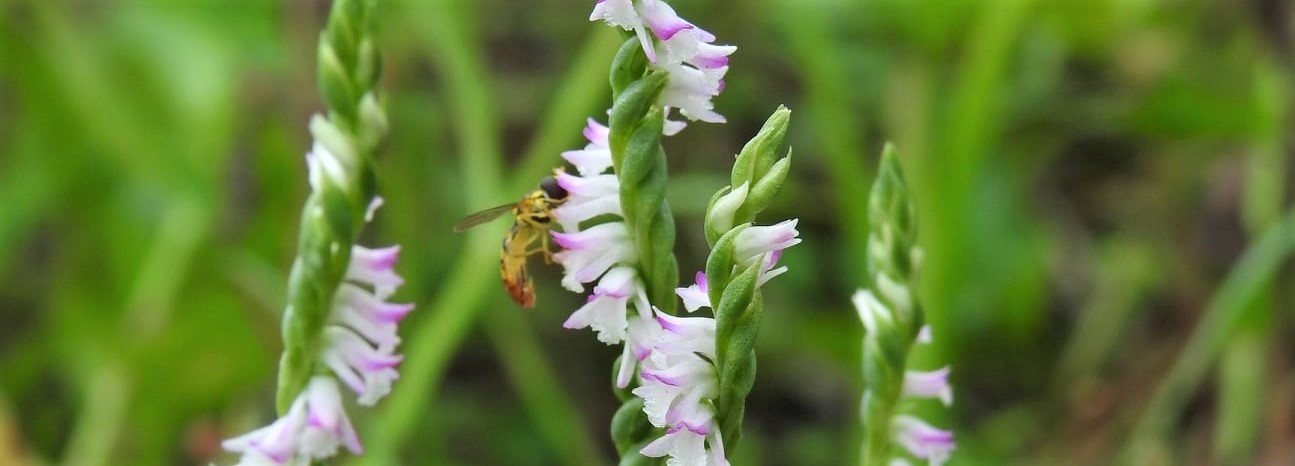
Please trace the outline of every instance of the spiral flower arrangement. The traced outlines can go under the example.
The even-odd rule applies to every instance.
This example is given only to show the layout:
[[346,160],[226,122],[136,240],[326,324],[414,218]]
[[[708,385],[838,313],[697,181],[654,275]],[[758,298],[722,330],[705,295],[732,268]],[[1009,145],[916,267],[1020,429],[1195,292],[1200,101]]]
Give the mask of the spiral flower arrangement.
[[373,36],[374,1],[368,0],[339,0],[334,3],[318,46],[318,75],[320,89],[328,108],[327,116],[315,115],[309,124],[315,147],[306,155],[311,193],[303,206],[297,256],[289,278],[288,303],[282,321],[284,350],[280,363],[277,403],[281,417],[264,428],[224,441],[224,448],[241,454],[240,466],[303,465],[335,455],[340,447],[359,455],[364,448],[346,413],[339,381],[355,394],[358,405],[372,406],[389,393],[399,373],[397,324],[414,306],[387,302],[404,280],[395,272],[399,246],[371,249],[355,244],[361,227],[372,219],[383,199],[376,194],[373,157],[388,125],[375,91],[380,62]]

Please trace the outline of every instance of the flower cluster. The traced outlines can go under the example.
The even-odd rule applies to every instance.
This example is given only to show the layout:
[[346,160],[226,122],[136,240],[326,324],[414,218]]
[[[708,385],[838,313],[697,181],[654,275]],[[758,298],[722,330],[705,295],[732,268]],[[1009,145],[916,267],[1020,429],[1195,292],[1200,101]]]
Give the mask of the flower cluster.
[[[344,411],[337,381],[341,381],[354,392],[360,405],[371,406],[390,392],[392,383],[399,377],[396,367],[403,358],[395,352],[400,342],[396,324],[413,309],[413,304],[395,304],[386,301],[404,281],[394,270],[398,257],[399,246],[371,249],[353,245],[344,278],[333,296],[326,323],[322,330],[322,347],[314,359],[331,373],[314,375],[304,390],[298,394],[286,414],[271,425],[224,442],[224,449],[243,454],[239,465],[305,465],[314,460],[333,456],[340,444],[356,455],[362,452],[361,444]],[[320,189],[320,177],[339,161],[324,146],[318,143],[307,157],[312,187]],[[374,198],[368,213],[381,204],[381,198]]]
[[[726,118],[714,111],[711,99],[724,89],[723,79],[728,69],[728,56],[737,50],[735,46],[713,45],[716,38],[713,34],[681,18],[671,6],[660,0],[598,0],[590,16],[591,21],[601,20],[611,25],[635,32],[649,61],[656,67],[669,73],[669,82],[661,97],[662,104],[668,108],[677,108],[683,116],[690,120],[699,120],[712,123],[724,123]],[[684,122],[668,122],[664,132],[670,136],[683,128]]]
[[[565,328],[576,329],[590,327],[597,332],[599,340],[608,345],[625,343],[620,370],[616,379],[618,387],[626,388],[632,379],[637,363],[648,356],[651,342],[660,331],[652,315],[645,288],[636,268],[638,258],[623,218],[619,194],[620,182],[615,174],[605,173],[613,164],[608,142],[608,128],[591,119],[583,133],[589,142],[585,149],[564,152],[561,156],[576,167],[579,176],[557,171],[556,180],[568,193],[568,198],[561,206],[553,210],[553,216],[565,231],[552,233],[553,240],[563,249],[554,256],[564,269],[563,286],[574,292],[583,292],[585,283],[598,282],[585,305],[574,312],[564,324]],[[598,217],[614,219],[582,230],[581,223]],[[631,303],[636,312],[628,313]]]
[[[954,435],[952,431],[939,429],[912,415],[902,414],[894,416],[892,423],[893,442],[901,446],[916,458],[928,461],[931,466],[939,466],[946,462],[955,448]],[[908,399],[939,399],[946,407],[952,404],[952,390],[947,379],[951,368],[945,367],[932,371],[907,370],[904,376],[901,397]],[[880,321],[890,322],[894,319],[893,312],[870,291],[858,290],[853,297],[853,301],[867,332],[872,333],[878,330]],[[931,340],[929,327],[923,327],[916,341],[929,344]],[[900,459],[891,463],[908,464]]]
[[[644,400],[644,411],[653,426],[666,428],[666,434],[643,448],[639,453],[651,457],[671,456],[671,466],[720,466],[728,464],[724,452],[724,446],[714,402],[719,388],[716,361],[716,319],[711,317],[676,317],[657,311],[656,319],[662,329],[640,371],[641,385],[632,392]],[[759,261],[761,265],[757,283],[762,285],[775,276],[786,271],[786,267],[775,268],[783,250],[800,242],[795,219],[770,226],[750,227],[738,234],[736,247],[738,264],[749,266]],[[694,312],[703,307],[712,308],[706,275],[698,271],[694,285],[675,290],[689,312]]]
[[722,466],[727,464],[720,429],[715,421],[716,413],[711,401],[718,396],[718,377],[713,362],[716,357],[715,332],[715,319],[707,317],[675,317],[658,311],[657,321],[663,330],[654,345],[640,373],[641,385],[633,390],[634,394],[644,400],[644,412],[653,426],[666,428],[666,434],[642,448],[640,454],[650,457],[671,456],[670,465]]

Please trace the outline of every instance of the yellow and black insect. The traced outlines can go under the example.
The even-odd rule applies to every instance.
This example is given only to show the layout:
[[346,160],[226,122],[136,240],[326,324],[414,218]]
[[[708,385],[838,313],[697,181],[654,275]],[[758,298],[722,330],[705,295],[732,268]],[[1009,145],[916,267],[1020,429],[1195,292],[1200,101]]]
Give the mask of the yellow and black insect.
[[527,272],[527,257],[536,253],[542,253],[547,264],[552,262],[552,253],[549,249],[549,230],[552,220],[551,209],[567,200],[568,194],[553,177],[546,177],[539,183],[539,188],[523,197],[520,201],[483,210],[467,216],[453,227],[455,232],[460,232],[495,219],[511,211],[515,219],[513,226],[503,241],[501,249],[500,272],[506,289],[514,301],[524,308],[533,308],[535,299],[533,279]]

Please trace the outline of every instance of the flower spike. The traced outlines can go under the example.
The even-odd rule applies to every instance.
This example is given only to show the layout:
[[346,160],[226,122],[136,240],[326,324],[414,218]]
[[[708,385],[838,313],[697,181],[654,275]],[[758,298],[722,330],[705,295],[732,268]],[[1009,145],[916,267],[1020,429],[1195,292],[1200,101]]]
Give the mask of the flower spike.
[[346,415],[338,381],[346,385],[357,397],[357,404],[370,407],[390,392],[402,358],[396,351],[400,341],[396,325],[414,306],[387,301],[405,281],[395,270],[400,247],[370,249],[355,244],[360,231],[384,202],[376,193],[372,160],[388,127],[375,91],[379,57],[373,45],[373,2],[364,0],[338,0],[333,3],[327,28],[320,37],[318,63],[319,88],[328,108],[327,116],[315,115],[309,125],[315,143],[306,158],[311,193],[303,207],[298,254],[290,275],[287,307],[283,319],[284,354],[281,358],[277,402],[281,417],[268,426],[224,442],[224,448],[241,454],[241,465],[304,465],[336,455],[340,446],[357,455],[363,452],[359,438]]
[[861,407],[866,436],[863,448],[864,465],[910,464],[909,458],[925,461],[932,466],[939,466],[949,459],[955,447],[953,432],[936,428],[916,417],[902,412],[903,399],[938,398],[946,407],[953,402],[953,391],[948,381],[949,367],[928,371],[906,370],[910,351],[916,344],[930,342],[930,330],[924,324],[923,313],[914,291],[916,272],[920,264],[920,253],[916,243],[915,207],[910,199],[894,148],[887,144],[882,156],[881,165],[869,202],[872,230],[869,237],[868,288],[856,291],[853,300],[864,327],[863,347],[865,390]]

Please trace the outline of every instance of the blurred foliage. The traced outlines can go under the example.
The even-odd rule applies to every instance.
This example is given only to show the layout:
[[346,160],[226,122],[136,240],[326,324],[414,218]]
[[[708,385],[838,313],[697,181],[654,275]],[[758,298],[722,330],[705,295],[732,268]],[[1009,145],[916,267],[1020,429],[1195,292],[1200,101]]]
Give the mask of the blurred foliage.
[[[958,403],[942,424],[958,428],[960,448],[953,464],[1109,464],[1119,458],[1139,464],[1287,464],[1295,454],[1295,385],[1289,240],[1274,225],[1289,224],[1295,57],[1292,5],[1280,0],[677,0],[678,11],[738,47],[726,91],[715,103],[729,125],[696,124],[667,142],[683,277],[706,258],[700,215],[737,150],[779,103],[793,108],[794,177],[768,218],[799,217],[805,242],[783,258],[793,271],[768,288],[758,376],[736,465],[837,465],[857,462],[860,324],[847,299],[862,279],[866,191],[883,141],[900,146],[917,201],[926,258],[921,292],[937,342],[920,360],[952,363]],[[0,0],[0,276],[8,286],[0,287],[0,465],[228,464],[218,441],[271,418],[279,316],[305,187],[306,118],[322,107],[314,85],[314,47],[328,7],[323,0]],[[451,224],[469,211],[515,199],[579,140],[583,119],[608,107],[605,71],[617,38],[586,20],[592,1],[393,0],[382,3],[383,89],[393,128],[379,168],[387,204],[366,243],[402,243],[407,286],[398,297],[421,305],[406,326],[405,375],[384,407],[355,415],[375,464],[605,464],[613,456],[605,429],[617,404],[608,387],[615,350],[559,325],[581,298],[557,287],[557,270],[540,267],[538,308],[524,314],[505,300],[493,267],[503,224],[464,236],[450,234]]]

